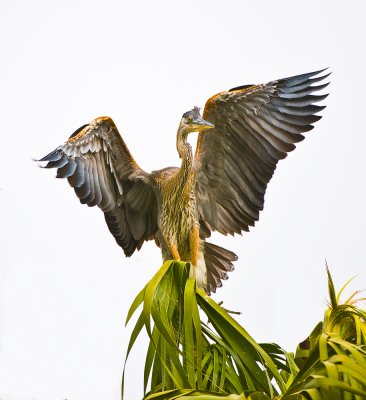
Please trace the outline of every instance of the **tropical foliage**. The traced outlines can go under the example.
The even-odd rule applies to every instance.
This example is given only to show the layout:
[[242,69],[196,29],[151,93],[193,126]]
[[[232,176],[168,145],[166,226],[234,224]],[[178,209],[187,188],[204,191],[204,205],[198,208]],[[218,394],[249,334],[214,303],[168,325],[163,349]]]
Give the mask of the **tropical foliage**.
[[[286,399],[292,400],[313,399],[334,399],[357,400],[366,399],[366,312],[356,307],[360,299],[357,291],[342,304],[340,297],[347,284],[336,294],[330,273],[327,267],[330,303],[323,322],[319,323],[305,341],[300,343],[295,354],[287,352],[275,344],[258,344],[250,335],[227,311],[214,301],[202,290],[196,287],[194,279],[189,277],[189,263],[175,261],[167,261],[135,299],[129,310],[126,323],[130,321],[132,315],[141,309],[130,338],[126,360],[141,330],[145,328],[150,339],[144,370],[144,400],[190,399],[195,400],[235,399],[239,400]],[[122,382],[122,398],[124,386],[124,376]]]

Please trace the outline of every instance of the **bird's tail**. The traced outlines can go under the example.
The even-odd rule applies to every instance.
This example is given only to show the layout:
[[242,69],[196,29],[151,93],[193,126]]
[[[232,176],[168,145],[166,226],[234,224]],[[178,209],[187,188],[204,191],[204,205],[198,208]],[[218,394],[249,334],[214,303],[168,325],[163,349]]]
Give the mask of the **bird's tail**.
[[211,292],[215,292],[217,287],[223,286],[221,280],[229,279],[227,273],[233,271],[234,269],[232,262],[238,259],[237,255],[233,252],[211,243],[205,242],[204,246],[204,257],[207,270],[207,290],[208,294]]

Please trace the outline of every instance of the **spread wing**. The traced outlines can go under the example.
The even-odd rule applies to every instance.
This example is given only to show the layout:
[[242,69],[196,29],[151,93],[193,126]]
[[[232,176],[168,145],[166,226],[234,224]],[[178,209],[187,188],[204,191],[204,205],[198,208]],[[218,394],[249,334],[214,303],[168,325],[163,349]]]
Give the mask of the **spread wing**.
[[211,231],[216,230],[224,234],[232,234],[247,231],[259,219],[259,213],[263,208],[265,191],[279,160],[285,158],[289,152],[295,149],[295,143],[304,139],[303,133],[313,129],[313,123],[321,119],[316,114],[325,107],[312,104],[325,99],[326,95],[313,95],[312,93],[325,88],[328,84],[313,85],[330,75],[316,76],[325,70],[273,81],[262,85],[248,85],[235,88],[215,95],[206,102],[203,118],[214,124],[215,128],[203,131],[199,135],[195,157],[197,202],[201,220],[201,235],[208,237]]
[[74,189],[81,203],[91,206],[98,206],[104,213],[106,222],[118,245],[122,247],[127,257],[132,255],[136,248],[140,249],[144,241],[152,239],[157,229],[157,206],[150,175],[143,171],[135,162],[112,120],[108,117],[101,117],[78,129],[68,140],[65,144],[60,146],[39,161],[48,161],[46,168],[57,168],[57,178],[67,178],[69,183]]

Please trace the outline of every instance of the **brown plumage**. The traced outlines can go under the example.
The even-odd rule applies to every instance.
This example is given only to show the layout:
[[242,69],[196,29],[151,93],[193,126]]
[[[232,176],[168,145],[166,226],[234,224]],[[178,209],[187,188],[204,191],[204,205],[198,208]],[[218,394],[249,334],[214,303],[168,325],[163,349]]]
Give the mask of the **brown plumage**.
[[[325,99],[326,95],[312,95],[329,84],[313,85],[330,75],[318,76],[322,71],[315,72],[277,80],[261,85],[246,85],[222,92],[210,98],[206,103],[202,119],[197,107],[183,115],[177,132],[177,149],[182,161],[181,168],[171,167],[149,173],[142,170],[133,158],[110,117],[100,117],[78,129],[68,140],[40,161],[49,161],[45,168],[57,168],[57,178],[67,178],[82,203],[101,208],[110,231],[127,256],[131,256],[147,240],[154,239],[162,251],[163,259],[179,259],[190,261],[192,265],[191,271],[200,286],[205,288],[207,292],[214,291],[233,268],[232,262],[238,258],[230,251],[205,241],[214,230],[226,235],[246,231],[255,224],[263,207],[266,188],[279,160],[286,157],[304,137],[302,133],[309,131],[313,128],[312,124],[322,117],[315,115],[325,107],[312,104]],[[187,142],[188,133],[199,131],[196,153],[193,158],[191,146]]]

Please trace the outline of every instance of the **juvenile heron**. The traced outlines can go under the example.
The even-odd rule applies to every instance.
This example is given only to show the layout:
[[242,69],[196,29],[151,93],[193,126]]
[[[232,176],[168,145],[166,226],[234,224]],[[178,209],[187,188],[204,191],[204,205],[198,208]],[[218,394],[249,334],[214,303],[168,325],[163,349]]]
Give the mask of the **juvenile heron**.
[[[240,86],[212,96],[206,103],[202,118],[197,107],[183,114],[177,133],[177,150],[182,161],[180,168],[170,167],[150,173],[143,171],[133,158],[110,117],[100,117],[83,126],[71,135],[67,141],[39,161],[49,161],[45,168],[57,168],[57,178],[67,178],[82,203],[101,208],[110,231],[126,256],[130,256],[147,241],[153,239],[161,249],[163,258],[190,261],[192,266],[191,271],[198,284],[209,293],[221,285],[221,280],[227,279],[227,272],[233,269],[233,262],[238,258],[234,253],[205,241],[214,230],[225,235],[246,232],[255,224],[263,207],[265,191],[279,160],[285,158],[289,152],[295,149],[295,144],[305,138],[300,134],[312,130],[312,124],[320,119],[316,114],[325,107],[312,104],[325,99],[326,95],[311,95],[326,87],[328,83],[316,85],[330,74],[322,75],[323,70],[273,81],[266,84]],[[195,157],[187,140],[189,133],[199,131]]]

